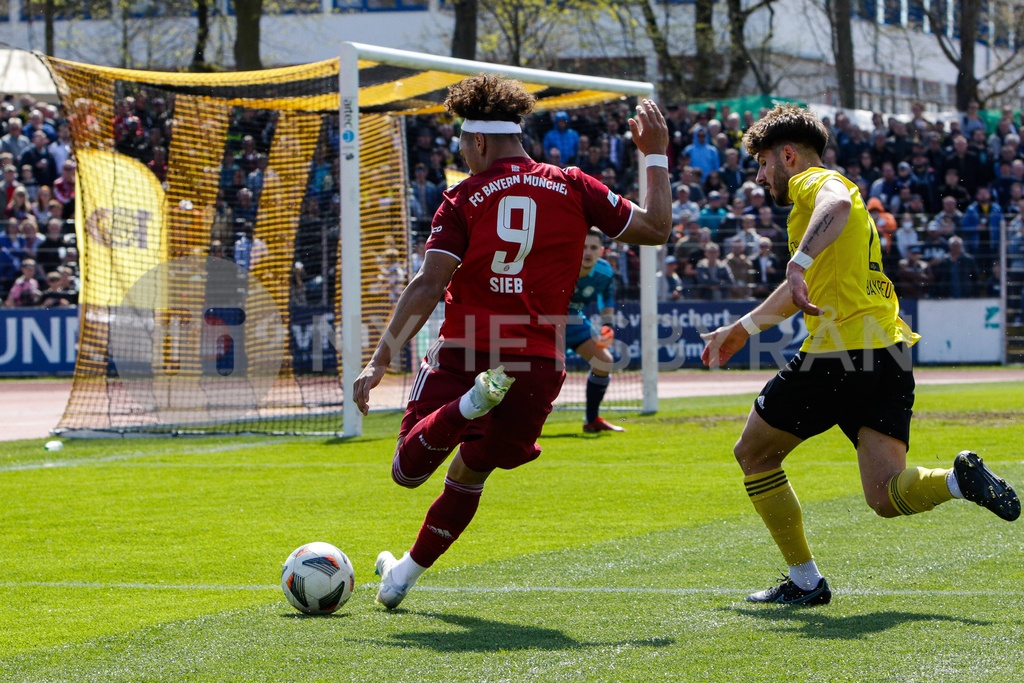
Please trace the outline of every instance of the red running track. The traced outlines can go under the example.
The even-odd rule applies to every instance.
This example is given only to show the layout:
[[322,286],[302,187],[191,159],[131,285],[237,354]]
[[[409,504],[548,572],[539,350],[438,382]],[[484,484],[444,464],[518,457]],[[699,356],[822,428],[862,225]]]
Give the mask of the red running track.
[[[0,381],[0,412],[3,416],[0,441],[23,439],[47,439],[59,421],[70,394],[71,380],[35,380],[11,379]],[[775,371],[724,370],[720,371],[692,370],[680,370],[662,374],[659,378],[659,398],[670,398],[738,394],[756,394]],[[915,368],[915,377],[918,384],[956,384],[1024,381],[1024,369],[992,367],[938,368],[920,368]]]

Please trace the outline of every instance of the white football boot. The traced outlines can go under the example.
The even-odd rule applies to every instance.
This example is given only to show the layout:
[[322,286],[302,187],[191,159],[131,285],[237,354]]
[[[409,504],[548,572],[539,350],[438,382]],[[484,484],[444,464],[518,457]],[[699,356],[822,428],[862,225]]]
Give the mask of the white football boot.
[[375,600],[389,609],[394,609],[402,602],[411,587],[410,583],[396,584],[392,582],[392,570],[398,561],[390,551],[383,551],[378,555],[375,565],[375,573],[380,576],[380,583],[377,595]]
[[464,416],[471,420],[486,414],[501,402],[504,398],[515,379],[505,374],[503,366],[499,365],[497,368],[484,371],[477,375],[473,387],[465,396],[467,400],[462,404]]

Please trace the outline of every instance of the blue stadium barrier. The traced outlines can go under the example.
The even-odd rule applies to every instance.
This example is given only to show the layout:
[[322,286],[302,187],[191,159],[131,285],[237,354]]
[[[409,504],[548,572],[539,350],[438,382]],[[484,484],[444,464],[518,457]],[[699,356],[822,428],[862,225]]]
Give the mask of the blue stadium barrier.
[[[28,309],[0,309],[0,376],[27,376],[70,375],[74,370],[79,324],[77,308]],[[737,319],[755,307],[756,301],[685,301],[658,304],[659,367],[661,371],[703,367],[699,357],[704,345],[699,334]],[[336,373],[337,355],[334,346],[334,314],[328,307],[293,307],[291,313],[291,351],[294,370],[301,373]],[[761,333],[731,359],[728,368],[774,369],[793,356],[806,336],[802,315],[798,315]],[[624,302],[616,308],[616,336],[612,351],[617,363],[635,370],[640,367],[640,308],[638,303]],[[902,317],[913,326],[917,316],[917,300],[902,300]],[[585,370],[583,360],[569,352],[566,366],[571,370]],[[587,312],[598,329],[602,323],[595,308]]]
[[77,351],[79,320],[77,307],[53,309],[0,309],[0,376],[14,376],[69,375],[73,373]]
[[[699,334],[730,323],[752,310],[760,302],[754,301],[683,301],[658,304],[658,348],[659,370],[663,372],[683,368],[695,368],[704,367],[699,357],[704,346]],[[807,333],[802,314],[798,314],[778,325],[765,331],[755,337],[729,361],[727,367],[739,369],[775,369],[786,363],[798,350]],[[640,308],[638,302],[619,303],[616,311],[615,336],[612,352],[618,366],[637,370],[640,366]],[[901,317],[912,325],[917,316],[917,300],[903,300],[901,304]],[[567,368],[580,371],[586,367],[581,358],[570,353],[567,357]],[[586,312],[597,329],[602,322],[595,307]]]

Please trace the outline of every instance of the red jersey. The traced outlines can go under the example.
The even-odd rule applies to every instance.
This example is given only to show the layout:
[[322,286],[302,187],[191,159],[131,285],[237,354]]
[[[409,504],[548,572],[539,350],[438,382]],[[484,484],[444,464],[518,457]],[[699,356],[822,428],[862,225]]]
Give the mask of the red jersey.
[[441,328],[441,337],[449,342],[481,351],[499,350],[503,354],[563,359],[565,345],[558,343],[578,277],[586,233],[594,225],[611,237],[617,237],[628,227],[634,205],[576,167],[563,169],[525,157],[499,159],[485,171],[448,189],[434,217],[426,249],[448,253],[461,261],[446,290],[445,320]]

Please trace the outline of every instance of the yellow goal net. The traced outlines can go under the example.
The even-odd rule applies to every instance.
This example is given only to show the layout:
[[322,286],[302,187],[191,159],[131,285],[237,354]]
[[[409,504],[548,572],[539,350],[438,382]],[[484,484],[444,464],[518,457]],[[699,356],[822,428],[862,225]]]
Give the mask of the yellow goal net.
[[[76,232],[82,278],[79,350],[71,397],[59,426],[61,432],[238,432],[339,433],[343,398],[336,321],[340,319],[338,145],[338,61],[248,73],[184,74],[122,70],[47,59],[68,110],[77,165]],[[398,257],[403,264],[407,251],[401,118],[383,114],[361,116],[363,184],[361,246],[367,260],[360,297],[367,326],[389,315],[394,290],[381,285],[381,260]]]
[[[53,76],[67,114],[77,168],[75,223],[81,276],[79,345],[72,391],[58,430],[67,435],[220,433],[361,434],[361,416],[344,397],[407,282],[410,259],[405,118],[440,114],[448,86],[468,75],[492,71],[519,78],[537,95],[537,111],[581,107],[652,93],[651,84],[509,67],[346,43],[339,59],[255,72],[192,74],[117,69],[42,57]],[[410,374],[422,351],[423,339],[406,351],[374,395],[375,408],[400,408],[405,402]],[[656,406],[654,344],[645,342],[643,383],[632,383],[630,405]],[[653,256],[641,254],[653,285]]]

